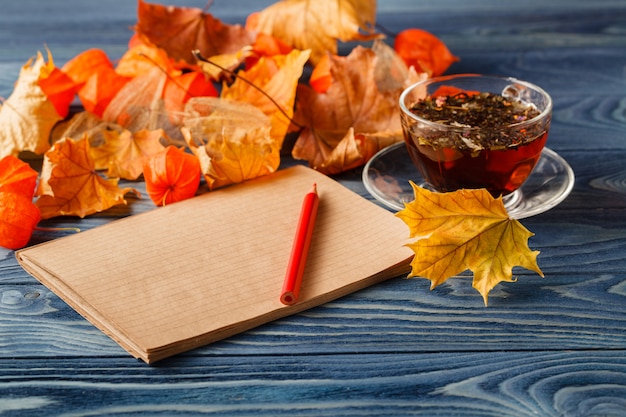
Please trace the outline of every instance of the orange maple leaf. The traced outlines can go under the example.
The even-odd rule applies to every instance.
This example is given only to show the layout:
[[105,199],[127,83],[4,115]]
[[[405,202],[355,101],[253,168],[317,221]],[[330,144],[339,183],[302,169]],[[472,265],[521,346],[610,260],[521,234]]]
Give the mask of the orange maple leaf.
[[38,53],[35,60],[29,60],[22,68],[13,92],[0,108],[0,154],[0,158],[9,155],[17,155],[22,151],[31,151],[41,155],[49,149],[49,135],[54,125],[62,118],[57,111],[54,105],[40,86],[41,79],[46,77],[53,71],[45,61],[41,53]]
[[415,253],[409,277],[420,276],[431,280],[431,289],[444,282],[449,278],[468,269],[474,272],[473,286],[483,297],[486,306],[489,292],[501,281],[515,281],[512,277],[512,268],[517,265],[533,271],[544,277],[535,260],[539,252],[530,250],[527,241],[533,234],[516,220],[509,217],[501,198],[495,199],[485,189],[469,190],[460,190],[448,193],[435,193],[411,183],[415,196],[414,201],[406,204],[404,209],[396,214],[409,226],[411,237],[418,240],[408,245]]
[[292,151],[294,158],[307,160],[312,167],[327,174],[335,174],[364,164],[379,150],[393,143],[403,140],[399,112],[398,99],[401,92],[406,86],[427,75],[418,75],[408,69],[391,48],[380,42],[375,42],[373,49],[357,46],[347,57],[329,56],[331,80],[330,85],[322,94],[302,84],[298,88],[295,120],[298,124],[305,127],[300,134]]
[[246,24],[247,28],[271,35],[300,50],[311,49],[311,60],[315,63],[328,52],[337,54],[337,41],[364,41],[383,37],[374,31],[376,12],[376,0],[317,0],[313,2],[309,0],[284,0],[275,3],[260,12],[250,15]]
[[144,163],[151,157],[166,148],[160,141],[164,134],[161,129],[150,131],[144,130],[134,133],[127,130],[120,131],[107,129],[101,131],[104,141],[100,146],[90,147],[89,153],[94,162],[95,169],[108,169],[106,176],[110,178],[119,178],[131,180],[135,180],[142,174]]
[[202,171],[210,190],[275,172],[280,163],[280,145],[270,137],[271,124],[267,116],[250,104],[225,99],[208,98],[192,98],[187,105],[183,133],[189,147],[200,161]]
[[43,167],[37,193],[39,198],[35,201],[41,212],[41,217],[45,219],[62,215],[74,215],[82,218],[88,215],[105,210],[113,206],[126,203],[124,197],[126,193],[133,192],[138,195],[137,191],[131,188],[119,189],[117,179],[106,180],[96,172],[93,160],[89,155],[89,145],[86,138],[77,141],[67,138],[59,141],[45,154]]
[[244,28],[240,25],[229,25],[197,8],[166,6],[148,3],[142,0],[138,1],[138,21],[135,29],[138,36],[142,42],[155,45],[165,50],[170,57],[175,60],[181,60],[192,65],[195,61],[192,51],[199,50],[202,55],[208,57],[223,54],[236,52],[253,43],[253,36]]
[[[224,87],[220,97],[248,103],[254,105],[270,118],[271,128],[271,137],[281,146],[291,123],[296,93],[297,85],[309,56],[309,51],[294,50],[286,55],[277,55],[270,57],[262,57],[250,70],[238,72],[238,77],[232,85]],[[252,82],[255,87],[250,86]]]

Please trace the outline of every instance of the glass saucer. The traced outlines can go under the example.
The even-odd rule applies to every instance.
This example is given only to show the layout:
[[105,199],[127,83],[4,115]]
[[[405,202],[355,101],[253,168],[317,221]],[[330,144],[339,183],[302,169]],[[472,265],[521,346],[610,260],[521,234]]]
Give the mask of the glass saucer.
[[[544,148],[537,164],[529,177],[518,190],[504,198],[504,204],[511,218],[520,219],[540,214],[556,206],[566,198],[573,188],[575,179],[574,172],[566,161],[555,152],[548,148]],[[389,208],[398,211],[404,209],[404,203],[413,201],[414,197],[409,180],[420,186],[427,187],[417,169],[411,161],[404,142],[400,142],[381,150],[371,158],[365,166],[363,172],[363,180],[365,188],[374,198]]]

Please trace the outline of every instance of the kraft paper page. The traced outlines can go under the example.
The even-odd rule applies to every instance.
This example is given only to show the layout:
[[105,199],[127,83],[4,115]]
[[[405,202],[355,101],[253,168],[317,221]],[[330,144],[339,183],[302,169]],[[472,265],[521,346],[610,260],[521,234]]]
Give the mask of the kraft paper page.
[[[404,246],[408,237],[408,231],[402,221],[386,210],[357,195],[332,179],[306,167],[297,166],[251,181],[204,194],[191,199],[120,220],[74,235],[18,251],[17,256],[23,267],[134,356],[150,363],[178,353],[216,341],[278,318],[324,303],[382,280],[408,272],[412,252]],[[321,201],[298,304],[284,306],[279,299],[302,199],[313,183],[317,184]]]

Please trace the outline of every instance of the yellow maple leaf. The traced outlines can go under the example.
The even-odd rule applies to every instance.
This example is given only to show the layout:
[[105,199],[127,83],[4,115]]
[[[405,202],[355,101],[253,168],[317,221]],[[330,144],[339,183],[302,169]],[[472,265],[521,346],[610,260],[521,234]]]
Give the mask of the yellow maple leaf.
[[42,78],[48,76],[54,65],[49,55],[50,63],[46,63],[41,53],[38,53],[35,60],[30,60],[22,67],[13,92],[0,108],[0,154],[0,158],[9,155],[17,156],[22,151],[31,151],[41,155],[49,149],[49,136],[52,129],[57,122],[62,119],[52,103],[42,89],[39,83]]
[[271,126],[269,118],[253,105],[236,101],[207,97],[191,98],[186,107],[184,125],[181,130],[188,146],[200,161],[202,172],[211,190],[228,185],[238,183],[274,172],[280,164],[280,145],[271,138],[270,131]]
[[90,156],[93,158],[96,169],[108,169],[107,174],[109,178],[117,177],[130,180],[135,180],[142,174],[144,162],[165,148],[159,141],[164,136],[164,132],[160,129],[152,130],[144,130],[134,133],[127,130],[120,131],[114,130],[102,130],[101,133],[104,139],[104,143],[100,146],[90,147]]
[[312,49],[311,59],[314,64],[328,52],[337,54],[337,41],[347,42],[352,41],[364,41],[382,37],[382,35],[375,33],[376,0],[318,0],[314,2],[309,0],[283,0],[275,3],[250,17],[247,23],[247,28],[271,35],[300,50]]
[[486,306],[489,292],[500,282],[505,281],[511,282],[516,280],[512,276],[512,268],[517,265],[533,271],[543,277],[543,273],[537,265],[536,258],[539,252],[530,250],[527,241],[533,234],[518,221],[509,217],[501,198],[495,199],[485,189],[471,190],[460,190],[448,193],[435,193],[411,183],[416,198],[396,214],[409,226],[410,237],[418,239],[408,245],[415,253],[409,277],[423,276],[431,281],[431,290],[451,277],[469,269],[474,273],[473,286],[482,295]]
[[81,217],[105,210],[119,204],[127,204],[124,195],[129,192],[139,193],[131,188],[119,189],[117,179],[106,180],[95,171],[93,159],[89,155],[89,145],[86,137],[76,141],[66,138],[55,143],[53,147],[45,154],[43,167],[37,192],[38,197],[36,204],[40,209],[42,219],[63,215],[75,215]]

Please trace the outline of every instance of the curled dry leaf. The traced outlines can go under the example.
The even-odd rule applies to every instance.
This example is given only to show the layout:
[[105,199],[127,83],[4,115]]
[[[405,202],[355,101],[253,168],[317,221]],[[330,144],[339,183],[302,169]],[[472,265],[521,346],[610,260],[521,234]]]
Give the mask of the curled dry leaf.
[[376,0],[317,0],[313,2],[306,0],[283,0],[275,3],[260,12],[250,15],[246,24],[246,28],[271,35],[283,41],[294,48],[302,50],[310,49],[312,62],[317,63],[328,51],[332,54],[337,54],[337,41],[364,41],[383,37],[374,31],[376,12]]
[[47,77],[52,71],[40,52],[34,60],[29,60],[22,68],[13,92],[0,108],[0,154],[0,158],[9,155],[17,155],[22,151],[31,151],[41,155],[49,149],[49,135],[54,125],[62,118],[40,85],[41,79]]
[[138,5],[138,20],[135,30],[142,42],[155,45],[165,50],[170,57],[176,61],[181,60],[189,64],[196,63],[192,51],[199,50],[203,56],[208,57],[223,54],[234,53],[253,43],[253,37],[246,29],[239,25],[229,25],[197,8],[167,6],[149,3],[139,0]]
[[158,206],[162,206],[187,199],[194,196],[199,186],[201,174],[199,161],[194,155],[187,153],[180,149],[170,145],[168,147],[147,159],[143,167],[143,172],[146,184],[146,189],[153,202]]
[[312,167],[326,174],[335,174],[362,165],[379,150],[393,143],[403,140],[399,114],[398,98],[404,87],[426,76],[409,71],[390,48],[378,41],[372,49],[358,46],[346,57],[329,56],[330,64],[331,84],[322,94],[309,87],[300,84],[297,94],[298,98],[295,119],[298,124],[304,127],[297,140],[292,152],[294,158],[307,160]]
[[200,161],[202,171],[210,190],[276,172],[280,162],[280,147],[270,134],[271,124],[269,118],[256,107],[246,103],[216,98],[194,98],[187,103],[183,132],[187,144]]
[[410,237],[418,239],[408,245],[415,253],[409,277],[419,276],[430,279],[432,289],[449,278],[468,269],[474,272],[473,286],[483,297],[486,306],[489,292],[501,281],[514,281],[511,270],[515,266],[520,266],[544,276],[536,261],[539,251],[530,251],[527,241],[533,234],[516,220],[509,218],[501,198],[494,199],[489,192],[483,189],[473,190],[460,190],[449,193],[433,193],[412,183],[416,200],[406,204],[404,209],[396,214],[409,226]]
[[184,106],[191,97],[198,96],[216,96],[217,92],[212,83],[200,72],[188,72],[175,75],[167,74],[161,67],[154,67],[147,72],[137,76],[127,83],[113,99],[107,107],[102,116],[104,121],[115,123],[133,132],[162,129],[169,141],[180,137],[179,128],[182,122]]
[[53,147],[47,152],[44,158],[44,165],[37,191],[38,198],[36,204],[39,208],[43,219],[64,215],[74,215],[82,218],[93,213],[100,212],[119,204],[126,204],[124,197],[126,193],[133,192],[139,195],[137,191],[130,188],[119,189],[117,179],[106,180],[96,172],[93,159],[89,155],[89,145],[86,138],[75,141],[69,138],[65,138],[55,143]]
[[125,85],[107,107],[102,117],[104,121],[115,123],[134,132],[144,129],[153,130],[163,126],[159,124],[167,119],[162,98],[164,89],[167,79],[167,75],[158,67],[153,67],[150,71],[134,78]]

